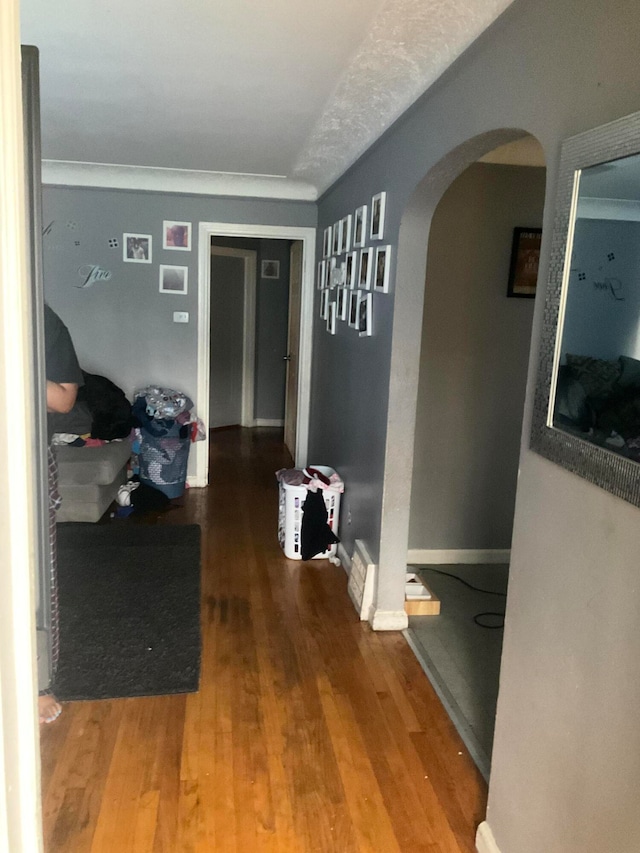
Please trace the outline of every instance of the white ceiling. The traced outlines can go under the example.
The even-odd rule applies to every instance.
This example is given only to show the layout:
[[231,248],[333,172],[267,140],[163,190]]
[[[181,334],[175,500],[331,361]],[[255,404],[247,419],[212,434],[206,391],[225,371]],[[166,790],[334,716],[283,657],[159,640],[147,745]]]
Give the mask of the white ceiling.
[[158,180],[167,188],[188,187],[212,192],[212,180],[232,193],[315,199],[382,133],[509,4],[508,0],[225,0],[22,0],[22,41],[40,49],[42,140],[45,171],[71,182],[150,188]]

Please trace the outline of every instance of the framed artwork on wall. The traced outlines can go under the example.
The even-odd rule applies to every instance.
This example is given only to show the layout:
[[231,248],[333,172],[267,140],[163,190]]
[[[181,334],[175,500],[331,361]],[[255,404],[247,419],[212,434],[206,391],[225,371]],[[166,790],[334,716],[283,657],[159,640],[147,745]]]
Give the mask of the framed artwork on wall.
[[372,293],[359,292],[357,312],[357,328],[360,337],[372,336]]
[[362,205],[356,209],[354,219],[353,248],[360,248],[364,246],[366,241],[367,213],[367,205]]
[[373,289],[378,292],[388,293],[389,287],[389,274],[391,258],[391,245],[376,247],[375,255],[374,274],[374,284]]
[[280,279],[280,262],[276,260],[262,260],[261,265],[261,279]]
[[160,265],[159,270],[159,292],[176,295],[185,295],[188,291],[188,267],[184,266]]
[[163,249],[170,250],[191,251],[191,240],[192,226],[190,222],[163,221]]
[[350,213],[341,220],[341,252],[346,252],[350,251],[351,247],[352,217]]
[[537,283],[539,264],[542,228],[531,228],[515,227],[513,233],[511,257],[507,293],[507,297],[535,298]]
[[323,260],[318,263],[317,283],[317,287],[320,291],[325,285],[325,271],[327,261]]
[[341,236],[341,228],[342,224],[341,221],[334,224],[332,228],[332,254],[336,255],[340,254],[341,248],[342,237]]
[[358,319],[358,303],[359,291],[354,290],[349,292],[348,324],[351,327],[356,328]]
[[373,196],[371,207],[371,219],[370,238],[376,240],[383,239],[384,233],[384,227],[386,200],[386,192],[381,192]]
[[371,286],[371,248],[366,248],[361,250],[360,254],[358,274],[358,281],[357,285],[359,289],[369,290]]
[[131,233],[123,233],[123,262],[152,264],[152,235]]
[[323,289],[321,293],[320,304],[320,318],[326,320],[328,315],[329,293],[329,289]]
[[340,287],[337,292],[337,318],[342,321],[347,320],[347,314],[348,302],[347,297],[349,291],[343,287]]
[[356,279],[358,260],[358,252],[356,251],[347,254],[345,274],[345,286],[351,289],[356,288]]
[[328,307],[327,322],[327,330],[330,334],[335,335],[336,333],[336,301],[330,302]]
[[332,245],[332,226],[328,226],[324,229],[323,236],[323,257],[326,258],[330,257],[331,253]]

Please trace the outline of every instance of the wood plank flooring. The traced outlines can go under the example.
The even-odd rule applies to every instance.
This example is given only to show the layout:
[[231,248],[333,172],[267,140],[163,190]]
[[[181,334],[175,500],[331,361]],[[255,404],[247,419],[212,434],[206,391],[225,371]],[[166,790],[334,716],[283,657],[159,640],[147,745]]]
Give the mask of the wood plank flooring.
[[58,722],[43,729],[41,737],[43,821],[46,853],[308,853],[473,853],[476,825],[485,817],[486,787],[401,633],[377,634],[359,621],[347,595],[345,571],[324,561],[301,563],[284,559],[277,542],[277,492],[274,471],[291,464],[277,431],[235,429],[212,432],[210,488],[188,492],[182,507],[150,521],[161,524],[198,523],[202,526],[203,644],[201,689],[197,694],[67,704]]

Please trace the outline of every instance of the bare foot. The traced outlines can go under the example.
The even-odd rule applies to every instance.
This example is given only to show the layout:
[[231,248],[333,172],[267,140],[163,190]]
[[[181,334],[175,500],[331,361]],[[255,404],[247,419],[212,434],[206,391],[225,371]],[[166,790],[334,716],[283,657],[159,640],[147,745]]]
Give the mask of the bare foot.
[[46,724],[54,722],[59,716],[62,711],[62,708],[53,694],[47,694],[38,696],[38,702],[39,718],[40,724]]

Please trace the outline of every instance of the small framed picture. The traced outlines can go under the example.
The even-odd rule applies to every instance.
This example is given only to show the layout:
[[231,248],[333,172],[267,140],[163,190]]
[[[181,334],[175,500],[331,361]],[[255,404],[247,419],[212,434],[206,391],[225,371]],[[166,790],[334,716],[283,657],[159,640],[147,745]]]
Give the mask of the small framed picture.
[[349,214],[341,219],[341,252],[349,252],[351,248],[352,218],[353,215]]
[[329,289],[331,278],[331,271],[335,266],[335,258],[330,258],[326,260],[324,275],[324,287]]
[[371,248],[366,248],[361,250],[360,254],[357,286],[361,289],[369,290],[371,286]]
[[364,246],[366,241],[367,211],[367,205],[362,205],[356,209],[354,220],[353,245],[354,248],[360,248]]
[[345,286],[351,289],[355,289],[356,285],[356,279],[358,256],[358,251],[347,254],[346,263]]
[[128,233],[123,233],[123,261],[133,263],[139,263],[152,264],[152,239],[151,235]]
[[337,318],[342,321],[346,321],[347,317],[348,299],[347,299],[349,291],[346,288],[342,287],[337,290]]
[[389,282],[391,255],[391,245],[376,247],[375,253],[374,276],[374,284],[373,289],[378,292],[388,293],[389,287]]
[[159,292],[176,295],[185,295],[188,291],[188,267],[182,266],[163,265],[161,264],[159,268]]
[[163,221],[163,249],[170,250],[191,251],[191,239],[192,227],[190,222]]
[[360,292],[359,294],[357,310],[357,328],[360,337],[372,336],[372,294]]
[[351,327],[356,328],[358,319],[358,305],[359,291],[355,290],[349,292],[348,324]]
[[320,291],[325,285],[325,268],[327,263],[324,259],[318,263],[317,287]]
[[342,227],[342,223],[341,221],[334,224],[332,228],[332,254],[336,255],[340,254],[341,250],[342,238],[341,233]]
[[329,295],[329,289],[323,289],[321,293],[320,304],[320,318],[326,320],[328,315]]
[[386,191],[373,196],[371,208],[371,219],[370,238],[376,240],[383,239],[384,233],[384,227],[386,200]]
[[337,257],[333,257],[328,261],[328,266],[327,287],[332,289],[336,286],[337,266]]
[[507,297],[535,298],[537,285],[542,229],[538,228],[529,228],[515,227],[513,233],[511,257],[507,293]]
[[330,334],[335,335],[336,333],[336,301],[330,302],[328,307],[327,322],[327,330]]
[[330,257],[331,253],[332,245],[332,226],[328,226],[324,229],[323,236],[323,257],[326,258]]
[[266,279],[280,279],[280,262],[276,260],[263,260],[261,263],[261,278]]

